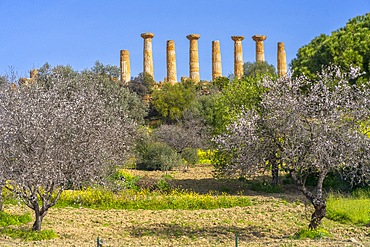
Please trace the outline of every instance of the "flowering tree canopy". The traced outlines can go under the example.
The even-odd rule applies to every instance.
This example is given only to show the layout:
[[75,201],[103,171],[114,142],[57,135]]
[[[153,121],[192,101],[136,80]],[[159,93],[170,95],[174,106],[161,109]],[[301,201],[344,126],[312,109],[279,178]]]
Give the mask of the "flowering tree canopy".
[[[329,172],[336,171],[340,172],[345,178],[353,183],[363,182],[368,184],[370,172],[370,141],[368,128],[370,117],[370,84],[366,83],[360,86],[352,85],[348,82],[360,75],[357,69],[352,68],[350,72],[344,74],[336,67],[331,67],[323,70],[314,82],[303,76],[296,78],[283,77],[276,80],[266,79],[265,84],[267,91],[262,97],[261,108],[259,112],[252,110],[245,110],[234,123],[228,126],[227,133],[220,135],[215,139],[219,150],[230,153],[232,158],[224,168],[225,172],[237,172],[243,175],[256,173],[267,166],[271,158],[279,159],[283,168],[291,174],[299,188],[314,206],[315,210],[311,218],[310,227],[315,229],[327,212],[322,188],[324,179]],[[306,178],[310,175],[317,176],[318,180],[314,190],[310,191],[306,184]]]
[[15,89],[9,86],[2,90],[0,97],[0,170],[0,180],[7,181],[6,187],[20,197],[27,206],[34,210],[36,219],[32,230],[40,230],[42,221],[49,208],[53,206],[66,186],[78,186],[99,181],[113,165],[123,162],[131,146],[135,133],[136,125],[121,105],[116,102],[122,100],[118,94],[102,95],[104,84],[99,76],[78,74],[72,76],[51,71],[46,73],[34,84],[21,86]]

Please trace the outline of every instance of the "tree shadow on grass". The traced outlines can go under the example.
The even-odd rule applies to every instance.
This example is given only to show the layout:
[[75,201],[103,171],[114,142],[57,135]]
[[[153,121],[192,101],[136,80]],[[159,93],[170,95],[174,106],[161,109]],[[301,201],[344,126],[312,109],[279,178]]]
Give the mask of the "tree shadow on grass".
[[203,179],[191,179],[173,180],[169,181],[172,188],[177,188],[195,192],[201,194],[206,194],[211,192],[214,193],[226,193],[232,195],[236,195],[242,193],[247,189],[247,185],[245,182],[234,179],[224,179],[207,178]]
[[204,194],[211,193],[220,194],[224,193],[230,195],[258,196],[262,196],[271,197],[278,199],[283,199],[288,202],[293,203],[297,201],[306,201],[306,199],[300,192],[295,185],[291,184],[280,184],[281,192],[271,193],[256,189],[256,190],[251,189],[253,183],[261,183],[261,181],[266,181],[266,183],[269,183],[269,177],[260,177],[257,179],[248,180],[230,179],[217,179],[213,178],[197,179],[190,179],[170,180],[169,183],[172,188],[182,189],[195,192],[199,194]]
[[226,226],[212,226],[204,227],[200,228],[177,224],[178,223],[171,224],[165,223],[161,224],[155,223],[157,224],[153,224],[145,226],[133,226],[126,229],[132,237],[140,238],[146,236],[156,236],[162,238],[176,239],[185,236],[189,238],[194,239],[202,237],[206,238],[231,239],[235,237],[235,234],[237,234],[240,240],[244,241],[249,240],[256,237],[261,238],[266,237],[269,231],[257,226],[240,227]]

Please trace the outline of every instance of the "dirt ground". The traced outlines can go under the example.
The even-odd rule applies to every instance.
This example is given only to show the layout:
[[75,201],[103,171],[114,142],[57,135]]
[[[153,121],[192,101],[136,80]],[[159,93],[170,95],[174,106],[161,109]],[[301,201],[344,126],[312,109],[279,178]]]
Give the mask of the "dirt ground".
[[[211,246],[235,246],[235,236],[238,235],[238,246],[370,246],[370,228],[364,227],[345,225],[327,219],[323,219],[323,227],[332,235],[319,240],[293,240],[291,236],[308,224],[308,218],[312,209],[303,202],[302,197],[295,193],[266,195],[248,191],[244,191],[251,198],[253,206],[237,207],[227,209],[205,210],[102,210],[67,208],[52,208],[44,220],[42,229],[52,229],[60,236],[54,240],[27,242],[16,240],[0,235],[0,246],[97,246],[96,241],[99,236],[109,246]],[[202,167],[196,167],[187,172],[171,172],[171,176],[176,180],[184,182],[182,187],[188,187],[191,181],[194,189],[202,191],[218,188],[226,188],[226,181],[218,182],[211,180],[210,168]],[[29,210],[23,206],[5,205],[5,211],[15,213],[23,213]],[[230,191],[241,190],[241,185],[237,183]],[[159,172],[151,172],[148,176],[156,176],[163,175]],[[213,181],[212,185],[205,186]],[[31,227],[31,222],[26,227]],[[134,173],[143,173],[138,171]]]

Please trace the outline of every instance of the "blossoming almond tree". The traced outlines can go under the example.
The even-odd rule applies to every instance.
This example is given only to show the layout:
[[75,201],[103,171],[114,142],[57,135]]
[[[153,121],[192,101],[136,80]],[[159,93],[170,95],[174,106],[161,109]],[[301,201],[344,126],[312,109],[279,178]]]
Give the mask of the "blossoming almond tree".
[[[227,133],[218,136],[215,140],[220,150],[232,153],[232,158],[229,164],[225,166],[226,172],[238,172],[242,174],[255,174],[266,167],[266,160],[269,160],[272,154],[278,158],[286,171],[290,172],[296,184],[313,206],[315,210],[311,218],[309,227],[315,229],[326,214],[326,207],[323,186],[324,179],[329,172],[337,171],[353,183],[360,182],[368,183],[370,174],[370,139],[363,125],[370,120],[370,84],[366,83],[361,86],[352,85],[348,82],[359,75],[358,69],[352,69],[347,73],[342,73],[336,66],[324,70],[313,83],[303,76],[298,78],[283,77],[277,80],[266,80],[265,85],[268,90],[262,97],[261,111],[245,110],[236,121],[229,126]],[[313,188],[306,186],[306,178],[310,175],[317,176],[317,184]]]
[[32,230],[40,230],[43,219],[47,213],[49,208],[55,205],[66,186],[74,185],[78,186],[101,181],[101,179],[112,166],[123,161],[132,144],[136,129],[134,121],[125,113],[121,111],[119,104],[115,104],[119,97],[115,95],[103,97],[101,89],[104,85],[98,76],[78,74],[73,76],[63,75],[57,72],[51,72],[44,75],[44,80],[34,84],[21,86],[15,89],[8,87],[1,92],[0,97],[0,169],[7,172],[1,174],[0,181],[6,179],[7,181],[6,187],[17,195],[35,214],[35,220]]

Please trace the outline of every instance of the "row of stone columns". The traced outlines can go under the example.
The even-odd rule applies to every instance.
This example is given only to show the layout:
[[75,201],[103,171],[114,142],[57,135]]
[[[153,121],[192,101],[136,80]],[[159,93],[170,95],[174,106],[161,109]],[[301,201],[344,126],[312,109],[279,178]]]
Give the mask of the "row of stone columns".
[[[191,34],[186,37],[190,40],[189,57],[189,76],[194,82],[200,82],[199,65],[198,44],[199,34]],[[152,39],[155,35],[152,33],[144,33],[140,35],[144,40],[144,49],[143,72],[148,74],[154,77],[152,49]],[[168,40],[166,49],[167,51],[166,55],[167,61],[167,82],[173,83],[177,83],[176,57],[174,40]],[[244,75],[242,41],[245,36],[233,36],[231,37],[234,42],[234,73],[235,77],[240,78]],[[220,42],[217,40],[212,42],[212,80],[214,80],[218,77],[222,76],[222,66],[221,59]],[[130,65],[129,50],[122,50],[120,54],[121,82],[126,83],[129,81],[131,76],[130,71]],[[279,76],[285,76],[287,72],[286,61],[286,54],[283,41],[278,43],[277,67]],[[264,62],[265,60],[263,40],[267,39],[265,35],[255,35],[251,38],[256,42],[256,62]]]

